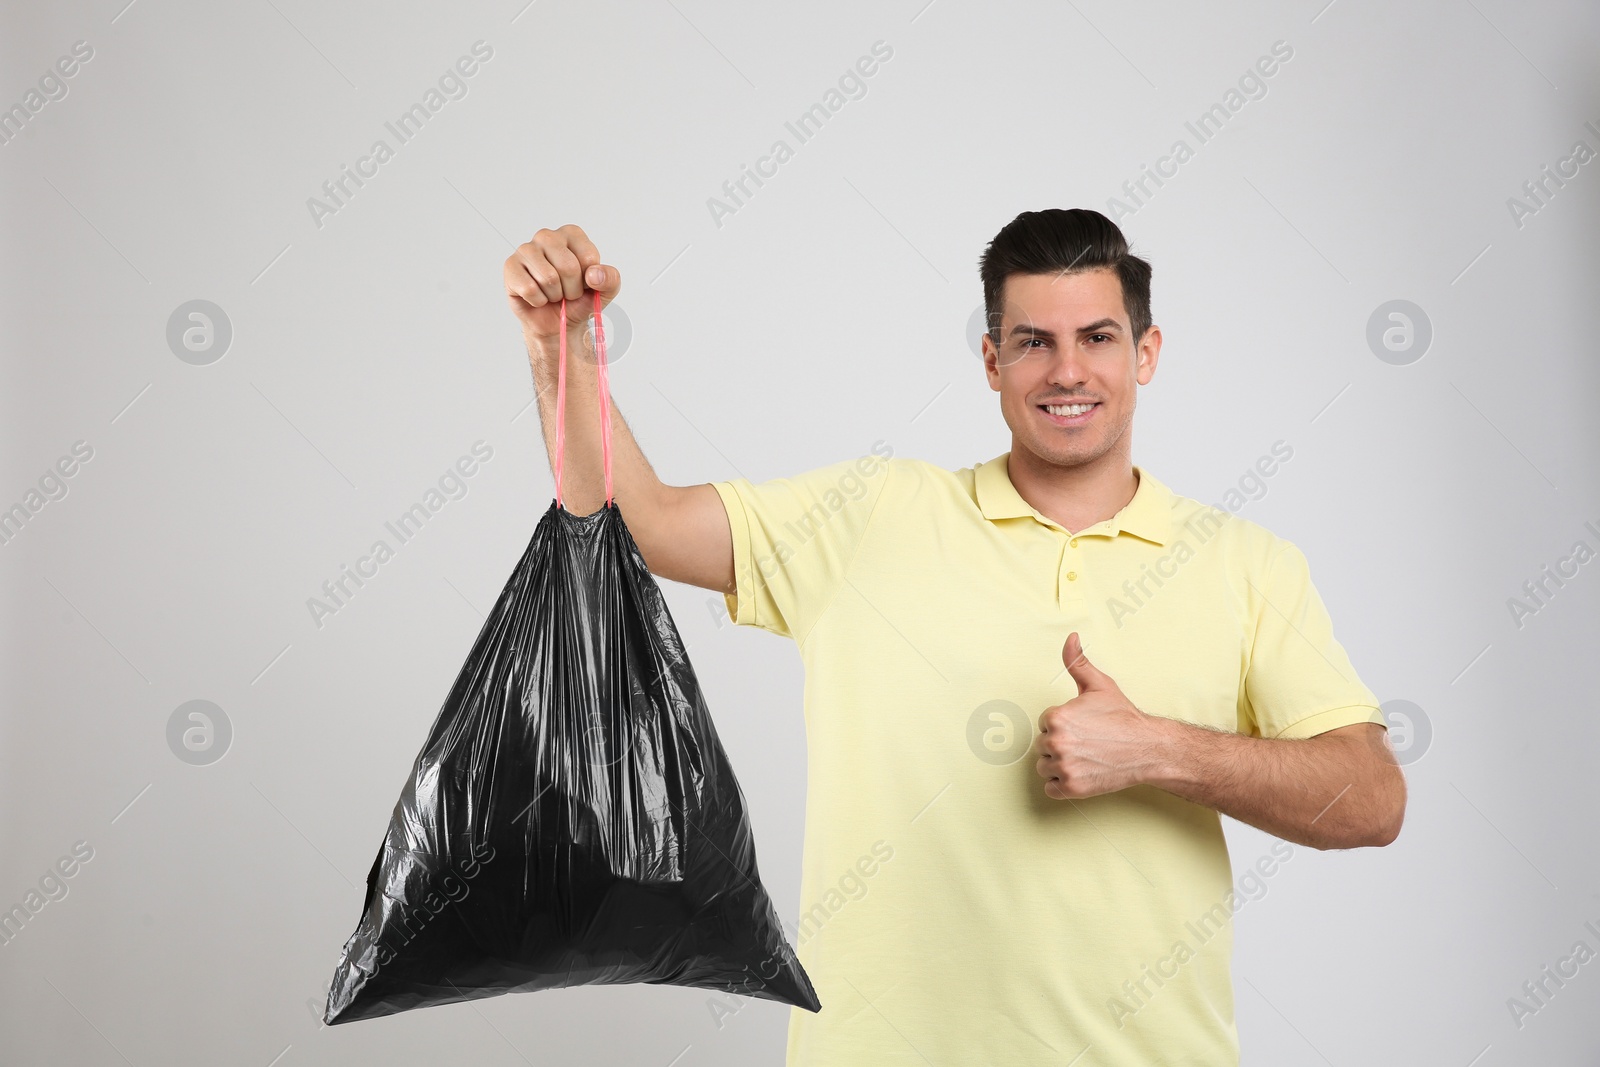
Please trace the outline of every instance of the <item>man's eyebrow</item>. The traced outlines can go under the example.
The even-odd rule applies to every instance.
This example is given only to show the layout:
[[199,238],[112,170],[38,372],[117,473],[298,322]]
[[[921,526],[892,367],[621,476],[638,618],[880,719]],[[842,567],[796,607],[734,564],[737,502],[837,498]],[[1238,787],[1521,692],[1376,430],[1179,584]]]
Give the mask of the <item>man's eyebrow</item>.
[[[1054,341],[1056,334],[1050,330],[1024,323],[1014,326],[1011,332],[1013,337],[1019,334],[1024,334],[1049,341]],[[1076,332],[1080,334],[1110,330],[1120,332],[1121,324],[1113,318],[1103,318],[1077,328]]]

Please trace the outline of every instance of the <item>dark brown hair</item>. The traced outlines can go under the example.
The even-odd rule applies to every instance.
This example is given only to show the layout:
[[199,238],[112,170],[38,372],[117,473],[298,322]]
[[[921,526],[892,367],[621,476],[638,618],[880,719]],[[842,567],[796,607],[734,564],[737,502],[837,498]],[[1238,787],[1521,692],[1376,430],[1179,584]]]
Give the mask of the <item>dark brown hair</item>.
[[981,255],[979,265],[989,334],[998,347],[1000,340],[1004,282],[1012,274],[1073,274],[1100,269],[1111,269],[1119,278],[1132,336],[1131,343],[1136,346],[1153,323],[1150,302],[1151,264],[1132,254],[1121,229],[1105,215],[1090,209],[1073,208],[1023,212],[1000,230]]

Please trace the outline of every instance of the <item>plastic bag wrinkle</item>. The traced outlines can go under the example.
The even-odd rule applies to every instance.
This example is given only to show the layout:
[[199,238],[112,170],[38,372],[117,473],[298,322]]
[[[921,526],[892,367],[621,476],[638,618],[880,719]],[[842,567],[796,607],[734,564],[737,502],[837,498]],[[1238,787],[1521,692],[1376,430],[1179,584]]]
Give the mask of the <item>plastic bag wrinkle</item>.
[[325,1019],[332,1024],[489,996],[583,984],[675,984],[735,992],[820,1011],[814,989],[785,938],[759,875],[744,799],[665,601],[614,503],[580,517],[552,502],[487,617],[418,755],[368,879],[362,915],[335,968]]

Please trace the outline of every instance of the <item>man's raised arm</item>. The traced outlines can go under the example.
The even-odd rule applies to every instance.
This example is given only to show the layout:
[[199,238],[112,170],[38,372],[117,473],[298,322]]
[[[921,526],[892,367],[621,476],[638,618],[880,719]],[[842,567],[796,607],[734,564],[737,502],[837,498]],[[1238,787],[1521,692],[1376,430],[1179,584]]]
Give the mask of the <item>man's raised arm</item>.
[[[568,346],[562,505],[577,515],[599,510],[605,499],[595,353],[585,339],[597,298],[602,309],[621,289],[620,271],[603,263],[595,246],[578,226],[566,225],[554,230],[542,229],[504,261],[504,278],[508,301],[521,326],[532,369],[547,450],[554,470],[556,400],[560,337],[565,330]],[[611,413],[613,497],[651,571],[660,577],[726,593],[734,592],[733,548],[729,522],[720,497],[712,485],[667,486],[656,476],[613,400]],[[563,295],[567,301],[565,322],[561,321]]]

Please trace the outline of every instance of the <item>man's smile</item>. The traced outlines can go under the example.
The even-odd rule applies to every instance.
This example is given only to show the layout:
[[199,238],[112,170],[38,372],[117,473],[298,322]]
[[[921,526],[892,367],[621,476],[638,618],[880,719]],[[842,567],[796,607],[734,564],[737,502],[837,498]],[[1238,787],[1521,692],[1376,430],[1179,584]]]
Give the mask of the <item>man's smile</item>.
[[1083,425],[1091,419],[1100,406],[1100,402],[1072,402],[1068,403],[1050,403],[1037,405],[1038,409],[1045,413],[1047,419],[1055,425],[1069,427]]

